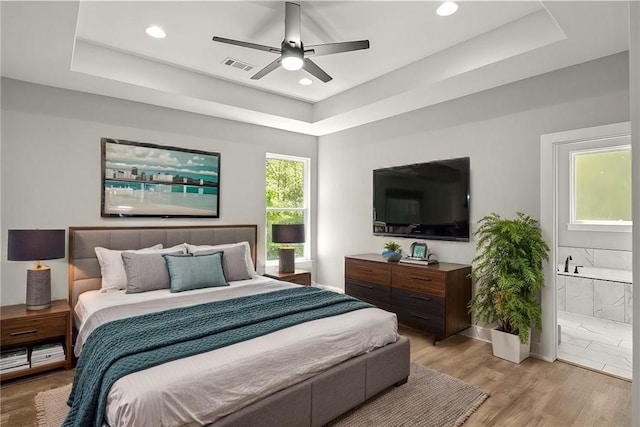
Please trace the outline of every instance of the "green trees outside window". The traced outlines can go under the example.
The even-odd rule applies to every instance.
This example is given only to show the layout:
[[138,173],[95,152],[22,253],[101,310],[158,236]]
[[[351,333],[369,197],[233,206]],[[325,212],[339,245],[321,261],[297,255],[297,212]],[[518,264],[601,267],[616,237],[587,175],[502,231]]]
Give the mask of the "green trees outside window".
[[631,170],[631,156],[630,147],[625,146],[604,150],[577,152],[573,153],[574,180],[573,185],[573,222],[580,223],[619,223],[632,221]]
[[[266,256],[267,261],[278,259],[278,250],[281,245],[272,243],[271,230],[273,224],[308,223],[308,207],[306,191],[306,182],[308,163],[308,159],[271,155],[267,155],[266,162],[266,238],[267,251]],[[305,256],[305,244],[294,244],[290,246],[295,248],[296,258]]]

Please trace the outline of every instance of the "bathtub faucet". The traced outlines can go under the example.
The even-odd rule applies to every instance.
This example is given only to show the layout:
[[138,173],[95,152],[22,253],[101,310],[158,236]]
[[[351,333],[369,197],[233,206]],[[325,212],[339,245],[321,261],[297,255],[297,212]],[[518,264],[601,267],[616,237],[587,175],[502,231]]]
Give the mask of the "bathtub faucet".
[[574,274],[579,274],[578,268],[580,267],[584,267],[582,266],[576,265],[574,270]]
[[572,258],[570,255],[566,258],[565,263],[564,272],[567,273],[569,272],[569,261],[573,259]]

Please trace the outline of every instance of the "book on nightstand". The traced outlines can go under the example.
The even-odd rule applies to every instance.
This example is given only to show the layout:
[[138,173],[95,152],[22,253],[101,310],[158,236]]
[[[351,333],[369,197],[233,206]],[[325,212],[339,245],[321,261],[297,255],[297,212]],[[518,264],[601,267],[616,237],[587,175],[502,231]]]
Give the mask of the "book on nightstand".
[[0,373],[5,373],[30,368],[27,348],[20,348],[18,349],[10,350],[0,353]]
[[31,351],[31,367],[34,367],[54,362],[61,361],[65,360],[65,355],[63,346],[61,342],[57,342],[55,343],[45,344],[36,346],[35,345]]

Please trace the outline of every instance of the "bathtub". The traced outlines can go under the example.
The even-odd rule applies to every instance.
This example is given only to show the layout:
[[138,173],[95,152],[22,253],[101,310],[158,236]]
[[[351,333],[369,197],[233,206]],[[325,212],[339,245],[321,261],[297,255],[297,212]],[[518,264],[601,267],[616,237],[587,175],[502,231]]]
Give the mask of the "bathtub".
[[575,265],[570,265],[568,273],[564,271],[564,264],[558,266],[558,275],[573,277],[577,277],[625,283],[632,283],[632,271],[630,270],[614,269],[588,266],[586,267],[578,267],[578,274],[574,273]]
[[557,300],[558,310],[627,323],[632,323],[632,271],[628,270],[604,268],[588,266],[584,267],[578,267],[578,273],[574,273],[575,265],[570,265],[568,273],[564,271],[564,264],[558,266],[557,277],[557,288],[558,296]]

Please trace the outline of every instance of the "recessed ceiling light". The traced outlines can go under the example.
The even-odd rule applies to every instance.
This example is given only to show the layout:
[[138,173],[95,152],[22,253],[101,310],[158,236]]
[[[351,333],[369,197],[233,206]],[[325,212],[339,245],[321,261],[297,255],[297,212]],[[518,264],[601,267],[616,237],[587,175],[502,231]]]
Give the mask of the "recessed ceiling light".
[[312,80],[306,77],[301,79],[300,78],[299,83],[302,85],[308,85],[312,84]]
[[160,39],[166,37],[166,34],[164,30],[158,26],[150,26],[146,28],[145,32],[151,37]]
[[451,1],[445,1],[445,2],[441,4],[438,8],[436,12],[439,16],[449,16],[453,14],[457,11],[458,7],[458,6],[455,2]]

